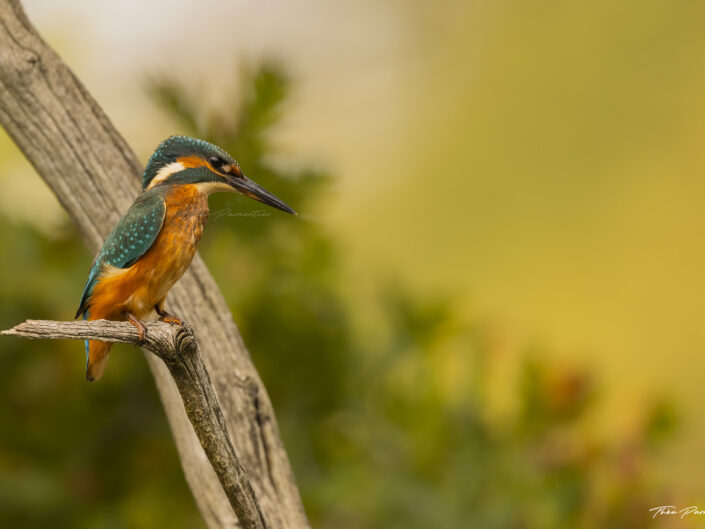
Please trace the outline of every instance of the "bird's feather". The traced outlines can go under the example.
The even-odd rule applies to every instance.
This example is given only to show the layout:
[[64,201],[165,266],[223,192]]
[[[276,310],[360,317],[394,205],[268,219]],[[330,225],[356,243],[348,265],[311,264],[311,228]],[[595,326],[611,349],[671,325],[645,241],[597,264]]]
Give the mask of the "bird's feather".
[[156,239],[160,231],[164,220],[166,209],[165,202],[162,194],[156,190],[146,192],[137,199],[111,232],[95,259],[90,270],[89,275],[76,316],[88,313],[92,293],[106,265],[116,268],[128,268],[147,252]]

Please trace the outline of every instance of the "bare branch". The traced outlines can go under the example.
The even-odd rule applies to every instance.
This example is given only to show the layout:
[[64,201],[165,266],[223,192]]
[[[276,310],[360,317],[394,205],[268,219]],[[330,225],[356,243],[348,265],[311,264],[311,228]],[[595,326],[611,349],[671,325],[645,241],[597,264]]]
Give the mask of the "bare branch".
[[119,342],[143,347],[156,354],[155,349],[166,341],[171,325],[161,322],[144,322],[148,332],[145,343],[140,344],[136,327],[127,322],[118,322],[105,320],[60,322],[51,320],[28,320],[8,330],[0,331],[1,335],[22,337],[33,339],[62,339],[83,340],[88,339],[109,342]]
[[83,340],[87,339],[125,343],[142,347],[160,358],[167,366],[181,395],[186,413],[207,456],[213,467],[233,509],[243,527],[256,529],[265,528],[266,524],[249,480],[236,455],[226,428],[221,409],[203,361],[192,329],[188,325],[176,326],[161,322],[145,322],[147,332],[144,343],[140,342],[136,327],[129,323],[103,320],[62,322],[47,320],[29,320],[3,332],[1,334],[36,339],[70,339]]

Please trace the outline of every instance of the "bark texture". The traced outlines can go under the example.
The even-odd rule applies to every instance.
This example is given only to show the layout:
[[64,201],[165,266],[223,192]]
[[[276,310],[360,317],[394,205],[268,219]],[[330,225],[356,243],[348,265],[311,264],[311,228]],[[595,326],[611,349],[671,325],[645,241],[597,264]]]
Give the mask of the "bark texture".
[[[105,237],[139,192],[141,167],[135,155],[96,102],[65,64],[41,38],[26,17],[18,0],[0,0],[0,122],[34,167],[56,195],[92,249],[97,250]],[[170,293],[167,303],[169,311],[188,321],[192,327],[222,411],[224,422],[243,468],[249,477],[260,508],[268,526],[274,528],[309,528],[289,462],[281,441],[270,400],[247,351],[221,293],[200,257],[196,256],[190,269]],[[148,353],[148,359],[176,442],[185,474],[198,506],[210,528],[237,526],[236,517],[184,411],[178,389],[164,364]]]

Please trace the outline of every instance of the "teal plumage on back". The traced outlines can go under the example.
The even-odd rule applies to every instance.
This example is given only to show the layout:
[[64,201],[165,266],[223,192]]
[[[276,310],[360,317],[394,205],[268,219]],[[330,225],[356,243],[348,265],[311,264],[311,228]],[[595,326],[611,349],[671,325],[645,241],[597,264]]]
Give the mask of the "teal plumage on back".
[[90,297],[105,264],[118,268],[128,268],[150,248],[156,239],[163,223],[166,210],[164,199],[161,190],[155,189],[140,195],[106,239],[100,251],[93,262],[76,316],[87,315],[90,305]]

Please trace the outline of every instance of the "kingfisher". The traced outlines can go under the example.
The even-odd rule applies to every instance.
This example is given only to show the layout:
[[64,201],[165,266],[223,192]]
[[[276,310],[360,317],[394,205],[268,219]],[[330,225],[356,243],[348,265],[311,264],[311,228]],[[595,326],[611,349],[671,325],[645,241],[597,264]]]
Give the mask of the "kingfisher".
[[[129,322],[137,328],[141,342],[146,338],[146,328],[142,321],[156,312],[158,319],[176,325],[183,324],[180,319],[166,312],[164,306],[167,293],[188,268],[195,254],[209,214],[208,197],[213,192],[237,192],[290,214],[297,214],[281,200],[245,176],[235,159],[219,147],[203,140],[184,136],[172,136],[160,144],[149,159],[143,175],[142,192],[109,234],[93,262],[76,316],[88,320],[104,319]],[[105,370],[112,343],[85,340],[87,358],[86,379],[91,382],[100,379]]]

